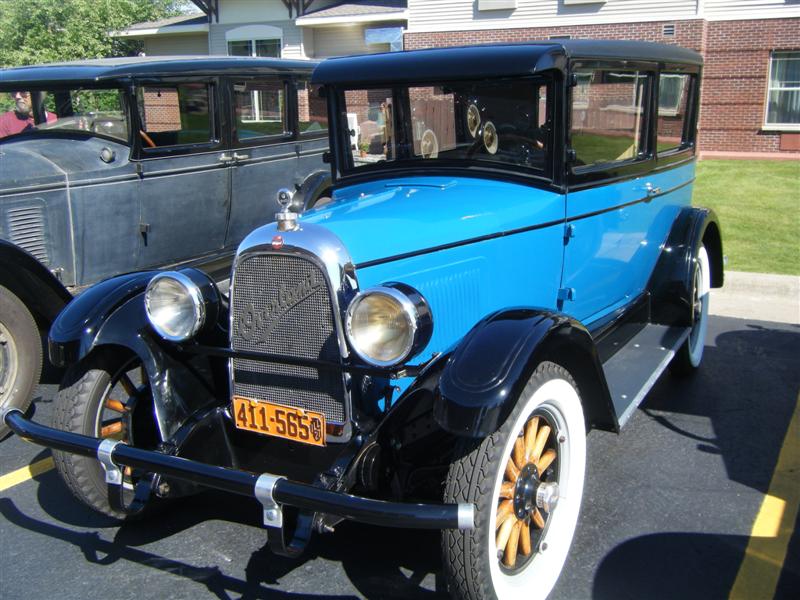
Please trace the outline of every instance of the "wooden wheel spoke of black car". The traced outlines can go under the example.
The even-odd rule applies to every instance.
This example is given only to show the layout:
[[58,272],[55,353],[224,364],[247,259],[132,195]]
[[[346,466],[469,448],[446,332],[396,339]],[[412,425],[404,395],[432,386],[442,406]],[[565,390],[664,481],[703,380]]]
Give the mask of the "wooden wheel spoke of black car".
[[[540,416],[536,415],[529,419],[518,434],[506,463],[504,476],[497,499],[496,518],[496,545],[499,559],[506,568],[515,569],[520,556],[527,557],[532,554],[532,531],[544,530],[546,519],[535,500],[535,493],[532,499],[530,490],[543,483],[549,482],[553,474],[548,470],[557,457],[557,451],[554,445],[551,426]],[[520,488],[527,488],[526,493]]]

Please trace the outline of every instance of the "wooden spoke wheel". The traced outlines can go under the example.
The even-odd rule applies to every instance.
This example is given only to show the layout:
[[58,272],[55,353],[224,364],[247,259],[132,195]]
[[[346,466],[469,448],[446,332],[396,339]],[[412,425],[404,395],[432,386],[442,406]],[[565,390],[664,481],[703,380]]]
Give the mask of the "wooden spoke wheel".
[[445,502],[472,503],[476,509],[475,529],[470,531],[443,531],[443,563],[450,591],[455,597],[477,600],[493,599],[506,600],[545,598],[551,591],[565,562],[577,522],[582,494],[586,455],[585,422],[577,385],[568,371],[556,363],[543,362],[536,369],[519,396],[512,411],[500,428],[478,444],[459,451],[449,470],[444,497]]
[[549,415],[545,411],[534,413],[519,431],[506,464],[497,500],[496,525],[496,540],[497,554],[502,566],[510,572],[523,568],[534,553],[540,551],[539,542],[550,515],[558,502],[558,443],[555,432],[555,425],[549,421]]
[[[117,440],[127,444],[145,448],[155,447],[158,438],[153,414],[150,382],[138,358],[123,357],[97,352],[76,364],[68,371],[57,398],[53,421],[56,428],[94,437]],[[76,497],[94,510],[116,518],[126,518],[126,514],[113,508],[109,498],[109,487],[106,483],[103,468],[96,459],[56,451],[53,456],[59,474]],[[122,498],[124,504],[134,497],[134,487],[142,474],[124,466]]]

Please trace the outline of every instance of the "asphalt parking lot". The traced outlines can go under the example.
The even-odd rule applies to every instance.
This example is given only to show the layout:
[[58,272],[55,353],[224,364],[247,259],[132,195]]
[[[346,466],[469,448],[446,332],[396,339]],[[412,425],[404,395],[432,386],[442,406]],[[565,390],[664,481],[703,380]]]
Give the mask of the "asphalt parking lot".
[[[560,599],[607,598],[723,598],[731,595],[752,598],[800,598],[800,543],[796,520],[800,485],[797,429],[787,436],[790,422],[798,423],[800,380],[800,326],[716,316],[710,322],[703,369],[689,381],[664,375],[620,435],[594,432],[588,438],[588,470],[582,511],[572,552],[552,597]],[[438,534],[343,524],[333,534],[317,538],[304,558],[295,561],[271,555],[259,524],[260,506],[252,502],[211,492],[173,505],[150,521],[120,525],[93,513],[74,500],[46,461],[35,478],[12,483],[0,493],[0,598],[446,598],[440,573]],[[50,452],[12,437],[0,443],[0,476],[46,459]],[[41,386],[35,419],[48,423],[55,386]],[[780,496],[773,496],[776,482],[783,484]],[[773,476],[777,465],[784,470],[783,477]]]

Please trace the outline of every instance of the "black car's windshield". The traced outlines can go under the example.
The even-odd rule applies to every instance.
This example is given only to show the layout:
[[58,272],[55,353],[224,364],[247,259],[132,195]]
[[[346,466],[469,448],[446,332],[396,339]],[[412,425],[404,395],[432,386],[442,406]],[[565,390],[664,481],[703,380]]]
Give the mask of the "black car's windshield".
[[550,114],[547,82],[539,77],[496,81],[463,81],[428,85],[362,89],[346,89],[339,96],[346,106],[338,114],[346,115],[347,123],[342,128],[348,132],[352,158],[345,161],[344,170],[365,170],[378,163],[418,161],[440,166],[470,163],[477,166],[521,168],[539,173],[545,171],[550,141]]
[[93,89],[77,88],[55,89],[29,89],[19,86],[12,88],[6,86],[0,90],[0,138],[40,131],[74,131],[104,135],[126,142],[128,141],[128,125],[122,89]]

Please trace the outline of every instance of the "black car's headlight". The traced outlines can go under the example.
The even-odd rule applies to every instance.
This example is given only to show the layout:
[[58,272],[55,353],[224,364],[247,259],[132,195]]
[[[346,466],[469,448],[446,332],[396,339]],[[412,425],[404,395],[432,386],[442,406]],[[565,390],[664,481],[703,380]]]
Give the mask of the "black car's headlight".
[[353,350],[365,361],[373,366],[390,367],[403,363],[423,349],[430,339],[433,329],[432,316],[427,302],[416,290],[403,284],[392,283],[369,289],[356,296],[348,308],[346,318],[346,333]]
[[160,273],[152,278],[145,291],[145,306],[148,319],[155,330],[161,337],[174,342],[185,341],[198,333],[206,321],[210,305],[216,306],[217,295],[215,286],[205,274],[195,270],[186,270],[181,272],[172,271]]

